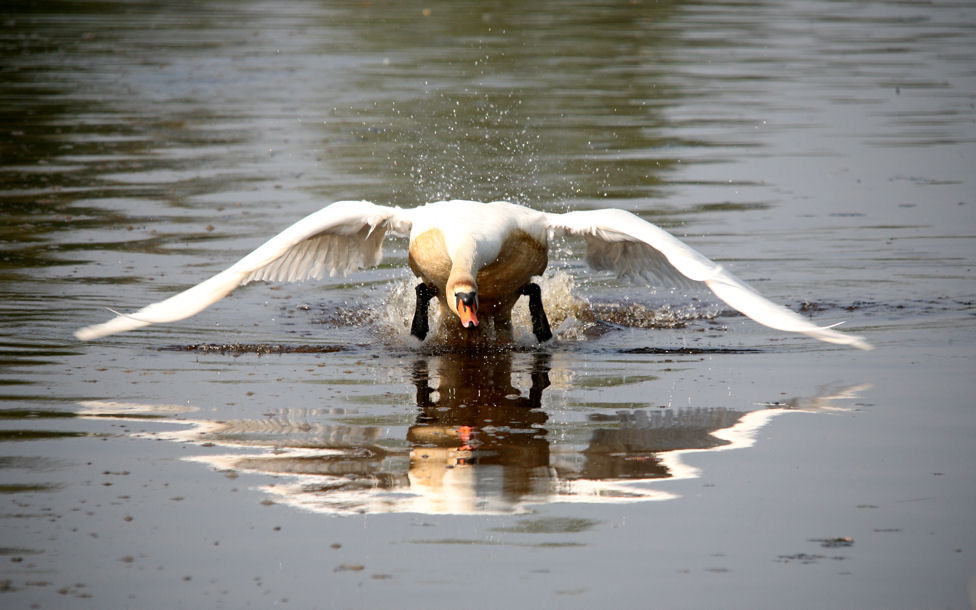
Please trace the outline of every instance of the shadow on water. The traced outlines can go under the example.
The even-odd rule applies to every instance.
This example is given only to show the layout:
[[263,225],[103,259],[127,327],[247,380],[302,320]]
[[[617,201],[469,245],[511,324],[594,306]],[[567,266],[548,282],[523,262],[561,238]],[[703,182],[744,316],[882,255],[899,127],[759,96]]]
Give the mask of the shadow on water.
[[[783,413],[844,410],[837,402],[853,398],[867,386],[825,389],[814,396],[750,407],[643,408],[589,413],[582,422],[562,423],[557,410],[543,409],[543,397],[550,385],[551,353],[532,353],[527,384],[514,385],[521,374],[513,371],[513,352],[477,355],[419,356],[413,363],[410,381],[416,391],[407,412],[360,418],[348,410],[324,407],[276,408],[260,419],[214,420],[192,418],[198,407],[83,401],[82,417],[137,419],[152,415],[181,429],[158,432],[140,432],[133,435],[197,445],[207,450],[189,458],[223,472],[274,476],[283,480],[259,488],[275,501],[314,512],[337,514],[409,512],[435,514],[499,514],[528,512],[531,506],[555,502],[615,503],[669,500],[678,496],[660,485],[665,481],[698,477],[699,471],[682,460],[687,453],[751,447],[758,430],[774,417]],[[229,451],[214,454],[214,447]]]

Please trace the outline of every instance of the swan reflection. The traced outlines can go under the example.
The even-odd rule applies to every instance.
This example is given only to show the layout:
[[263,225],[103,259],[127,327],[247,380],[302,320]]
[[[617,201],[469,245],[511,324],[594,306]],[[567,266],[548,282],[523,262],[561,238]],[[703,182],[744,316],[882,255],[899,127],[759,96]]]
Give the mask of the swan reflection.
[[[543,395],[550,384],[551,354],[539,353],[514,373],[511,352],[472,357],[455,354],[418,359],[413,367],[412,380],[416,394],[407,420],[399,425],[360,425],[356,411],[336,408],[308,409],[278,409],[264,418],[221,421],[191,418],[194,407],[137,405],[99,401],[83,402],[83,417],[145,418],[148,414],[179,427],[165,432],[139,432],[139,436],[234,449],[222,455],[200,455],[188,458],[223,471],[276,475],[276,483],[259,487],[277,502],[318,512],[337,514],[396,512],[439,513],[520,513],[542,503],[563,502],[613,503],[664,500],[677,497],[659,484],[662,480],[698,477],[698,470],[685,464],[683,457],[692,452],[727,450],[752,446],[757,431],[776,415],[790,412],[841,409],[834,403],[854,397],[867,385],[822,391],[814,396],[738,410],[730,408],[639,409],[595,412],[576,422],[554,422],[543,406]],[[514,379],[528,377],[527,387],[516,387]]]

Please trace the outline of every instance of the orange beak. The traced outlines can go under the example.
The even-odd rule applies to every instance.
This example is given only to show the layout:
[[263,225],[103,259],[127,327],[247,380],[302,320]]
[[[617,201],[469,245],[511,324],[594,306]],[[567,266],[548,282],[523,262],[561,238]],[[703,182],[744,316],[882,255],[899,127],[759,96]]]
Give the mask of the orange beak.
[[477,304],[475,300],[469,300],[471,304],[467,304],[460,298],[457,299],[457,311],[460,318],[462,327],[467,328],[473,328],[478,326],[477,309]]

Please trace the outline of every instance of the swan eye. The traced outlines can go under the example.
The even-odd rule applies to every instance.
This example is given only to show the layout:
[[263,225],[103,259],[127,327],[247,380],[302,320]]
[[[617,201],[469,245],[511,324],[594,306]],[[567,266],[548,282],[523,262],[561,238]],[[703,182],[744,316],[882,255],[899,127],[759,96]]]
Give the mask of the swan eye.
[[477,294],[474,290],[470,292],[456,292],[455,296],[459,304],[463,304],[469,308],[477,308],[478,303]]

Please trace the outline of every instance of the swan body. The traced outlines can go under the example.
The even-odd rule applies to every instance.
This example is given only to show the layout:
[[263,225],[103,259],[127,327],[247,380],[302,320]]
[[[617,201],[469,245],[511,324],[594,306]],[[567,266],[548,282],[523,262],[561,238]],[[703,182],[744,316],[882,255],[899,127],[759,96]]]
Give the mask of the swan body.
[[453,315],[460,323],[447,325],[459,340],[475,335],[486,319],[502,337],[510,335],[510,311],[521,295],[529,295],[535,335],[542,341],[551,336],[532,277],[541,275],[548,264],[548,240],[561,235],[581,235],[587,246],[586,260],[591,267],[628,276],[640,276],[679,285],[703,283],[721,300],[757,322],[779,330],[802,333],[826,342],[866,349],[872,348],[863,338],[813,324],[810,320],[765,298],[722,267],[667,232],[629,212],[617,209],[547,213],[506,202],[483,203],[457,200],[436,202],[410,209],[378,205],[364,201],[338,201],[299,220],[224,271],[172,297],[130,314],[120,314],[107,322],[81,328],[75,334],[79,339],[89,340],[153,324],[180,320],[195,314],[232,292],[237,287],[253,281],[296,281],[338,274],[378,264],[382,257],[382,244],[387,233],[409,236],[409,266],[420,280],[413,333],[422,339],[426,333],[426,302],[436,296],[447,321]]

